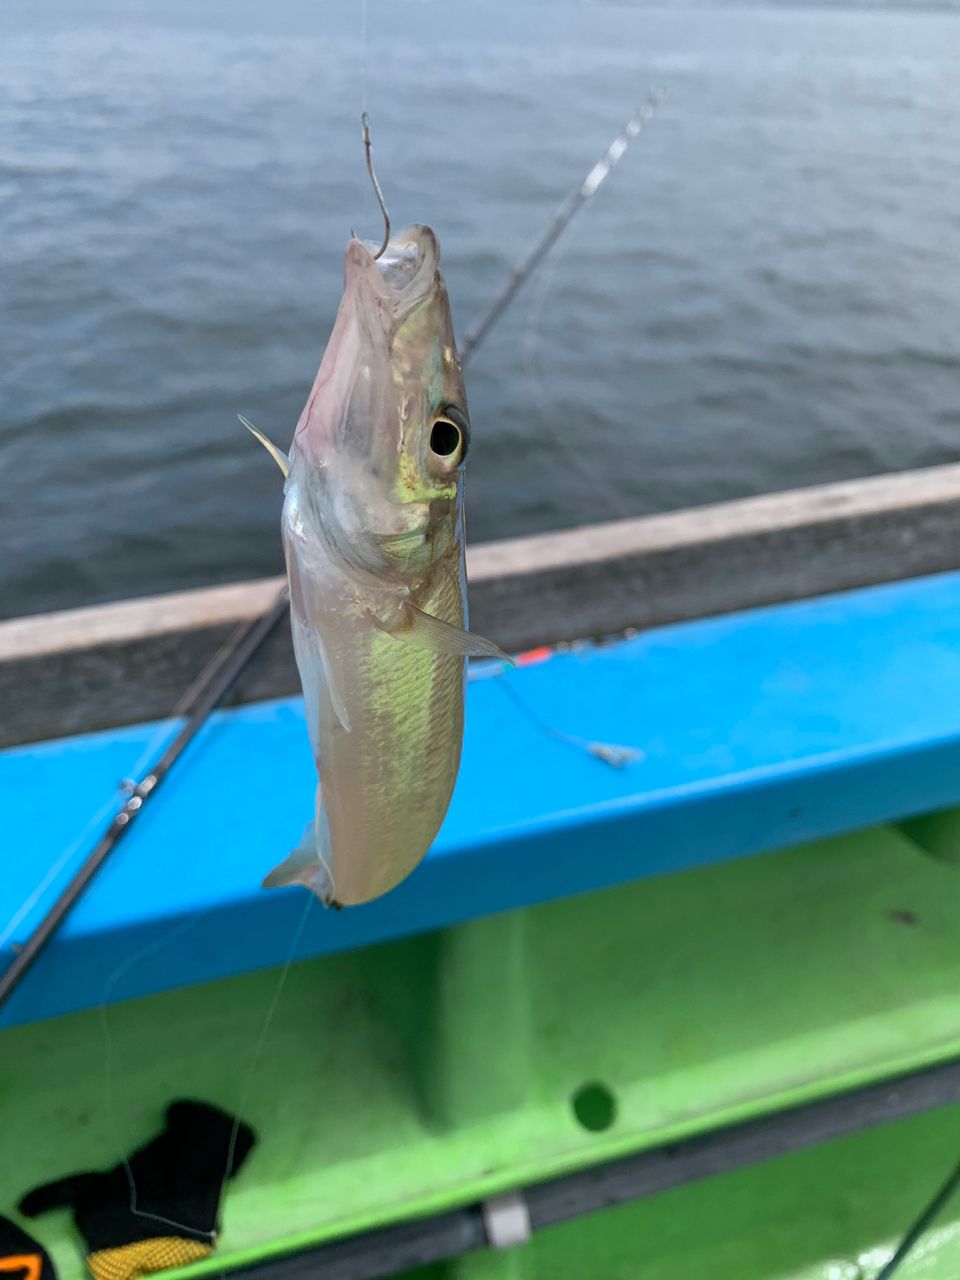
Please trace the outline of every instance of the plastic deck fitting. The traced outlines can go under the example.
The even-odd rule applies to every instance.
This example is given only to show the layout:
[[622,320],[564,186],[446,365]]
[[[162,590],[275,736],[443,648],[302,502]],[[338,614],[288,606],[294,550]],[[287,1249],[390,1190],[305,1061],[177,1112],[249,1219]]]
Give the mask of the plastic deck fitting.
[[[376,903],[338,913],[311,910],[294,949],[297,956],[335,952],[597,887],[731,858],[945,807],[960,802],[960,574],[954,573],[654,630],[608,647],[585,649],[470,684],[463,769],[447,821],[427,861],[403,886]],[[295,844],[310,814],[315,780],[299,699],[221,711],[214,716],[4,1011],[6,1025],[283,963],[307,903],[301,890],[261,892],[261,877]],[[0,931],[6,960],[88,849],[111,811],[102,806],[149,746],[159,747],[176,726],[140,726],[10,750],[0,757],[6,852],[0,895]],[[543,730],[536,718],[571,735],[640,747],[645,756],[619,771]],[[523,696],[531,717],[506,695],[504,680]]]

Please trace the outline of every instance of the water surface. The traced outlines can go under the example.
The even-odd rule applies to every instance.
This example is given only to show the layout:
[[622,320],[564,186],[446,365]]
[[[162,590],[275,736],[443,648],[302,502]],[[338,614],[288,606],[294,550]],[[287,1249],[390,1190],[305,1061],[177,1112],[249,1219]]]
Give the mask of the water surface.
[[[438,229],[459,329],[464,329],[653,83],[666,86],[668,101],[478,356],[468,377],[474,439],[467,492],[471,538],[487,539],[960,458],[960,12],[955,8],[673,7],[370,0],[365,80],[380,173],[396,223],[423,219]],[[358,142],[361,80],[360,0],[83,0],[4,0],[0,29],[0,607],[6,616],[278,571],[279,473],[236,421],[241,411],[285,444],[311,384],[336,307],[348,229],[379,233]]]

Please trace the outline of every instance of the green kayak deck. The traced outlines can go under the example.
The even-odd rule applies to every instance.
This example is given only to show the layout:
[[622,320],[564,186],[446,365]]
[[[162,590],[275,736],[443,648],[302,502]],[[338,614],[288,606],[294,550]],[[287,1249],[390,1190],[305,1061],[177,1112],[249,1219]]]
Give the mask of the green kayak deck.
[[[277,968],[0,1031],[0,1123],[11,1158],[0,1163],[1,1204],[10,1207],[31,1184],[78,1169],[107,1166],[155,1132],[165,1104],[176,1095],[203,1098],[242,1115],[258,1130],[259,1144],[226,1196],[221,1246],[191,1274],[218,1274],[363,1231],[478,1203],[493,1195],[960,1056],[960,874],[950,859],[956,818],[948,814],[904,829],[880,828],[766,855],[660,877],[472,921],[430,934],[296,963],[284,976]],[[548,1228],[509,1253],[484,1250],[417,1273],[421,1280],[503,1278],[514,1280],[870,1280],[960,1155],[960,1107],[948,1106]],[[949,1204],[900,1277],[954,1280],[960,1275],[960,1204]],[[62,1280],[80,1280],[83,1254],[64,1213],[41,1220]],[[202,913],[166,936],[161,947],[174,949],[204,925]]]

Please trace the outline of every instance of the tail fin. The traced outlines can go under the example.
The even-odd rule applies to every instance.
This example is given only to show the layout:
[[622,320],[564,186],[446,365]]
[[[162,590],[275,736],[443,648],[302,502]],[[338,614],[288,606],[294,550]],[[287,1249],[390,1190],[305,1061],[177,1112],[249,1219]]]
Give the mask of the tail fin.
[[311,890],[326,905],[333,903],[333,887],[332,878],[326,865],[319,855],[315,844],[314,825],[311,821],[299,846],[267,875],[262,883],[262,888],[282,887],[299,884]]

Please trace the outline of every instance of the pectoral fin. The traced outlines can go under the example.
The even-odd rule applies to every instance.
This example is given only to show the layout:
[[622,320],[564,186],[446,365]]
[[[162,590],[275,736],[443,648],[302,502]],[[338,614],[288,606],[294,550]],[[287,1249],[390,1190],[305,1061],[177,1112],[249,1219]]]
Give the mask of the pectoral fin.
[[275,461],[285,477],[289,476],[289,461],[287,455],[275,445],[257,428],[242,415],[238,415],[239,420],[255,437],[264,447]]
[[433,653],[460,656],[497,658],[513,666],[515,661],[491,641],[424,612],[407,600],[403,607],[403,618],[399,626],[388,632],[395,638],[414,647]]

